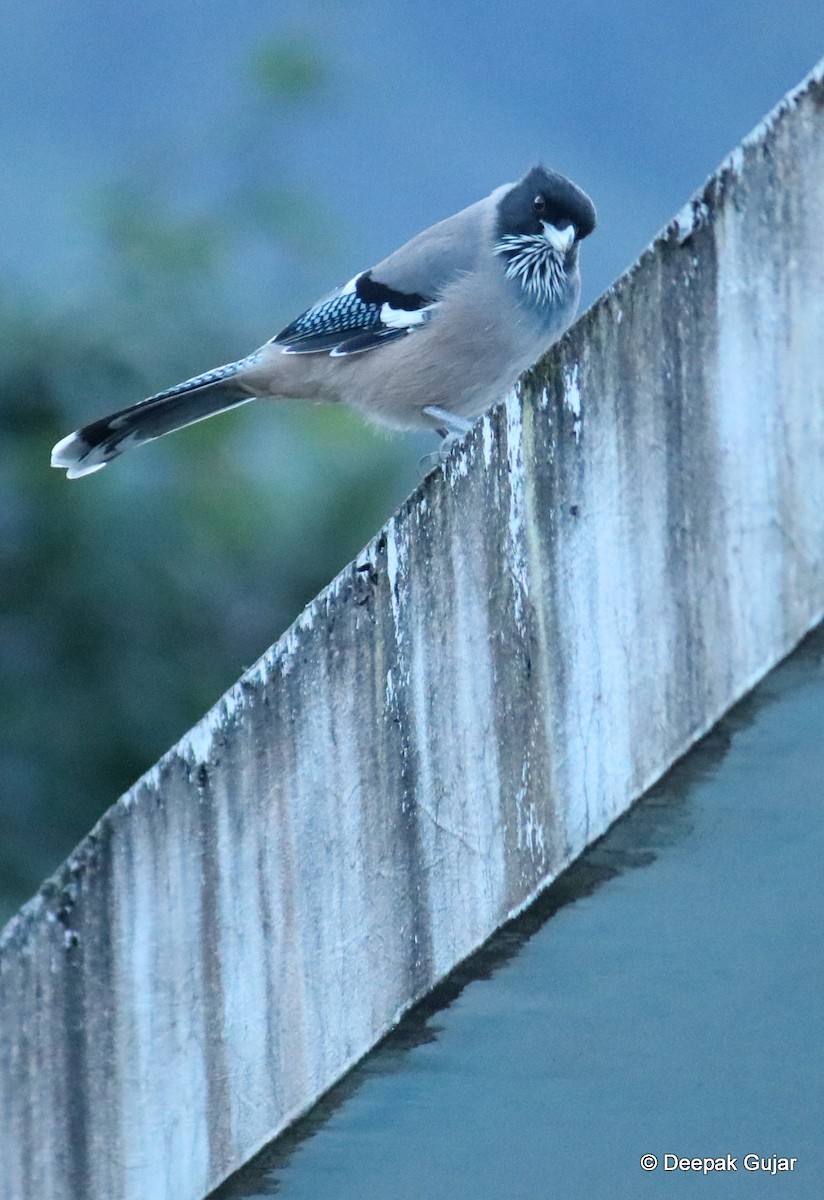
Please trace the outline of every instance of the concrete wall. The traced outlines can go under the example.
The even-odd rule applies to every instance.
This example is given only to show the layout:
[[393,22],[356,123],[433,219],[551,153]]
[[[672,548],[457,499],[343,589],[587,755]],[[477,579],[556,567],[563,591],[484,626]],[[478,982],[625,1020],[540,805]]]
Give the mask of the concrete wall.
[[65,866],[8,927],[0,951],[1,1192],[14,1200],[196,1200],[332,1085],[419,996],[555,876],[823,615],[824,599],[824,90],[821,67],[730,158],[654,244],[506,403],[491,412],[288,632],[194,730],[110,810]]

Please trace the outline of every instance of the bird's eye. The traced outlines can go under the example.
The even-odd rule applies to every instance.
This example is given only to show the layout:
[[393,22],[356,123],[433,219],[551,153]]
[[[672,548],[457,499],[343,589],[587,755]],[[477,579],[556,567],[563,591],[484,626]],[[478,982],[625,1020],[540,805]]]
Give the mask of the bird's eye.
[[536,195],[532,203],[533,211],[537,214],[543,213],[546,207],[546,201],[542,195]]

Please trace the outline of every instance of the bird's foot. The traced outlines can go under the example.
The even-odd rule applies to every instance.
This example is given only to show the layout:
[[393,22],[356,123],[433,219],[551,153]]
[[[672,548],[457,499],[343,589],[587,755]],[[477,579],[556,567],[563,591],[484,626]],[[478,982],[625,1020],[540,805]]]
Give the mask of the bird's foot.
[[434,467],[444,462],[454,445],[468,433],[472,426],[472,422],[456,415],[439,406],[427,406],[422,410],[424,415],[431,420],[436,431],[443,440],[439,448],[422,457],[418,464],[422,478]]
[[438,434],[450,443],[466,435],[472,427],[472,422],[464,418],[458,416],[439,406],[427,406],[422,409],[424,415],[432,421]]

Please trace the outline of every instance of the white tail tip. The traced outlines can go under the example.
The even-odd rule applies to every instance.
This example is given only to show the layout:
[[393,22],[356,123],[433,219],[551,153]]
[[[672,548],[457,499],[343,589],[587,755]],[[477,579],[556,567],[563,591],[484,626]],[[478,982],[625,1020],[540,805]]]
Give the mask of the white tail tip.
[[107,464],[103,463],[95,463],[84,465],[80,461],[89,448],[82,438],[75,432],[60,440],[51,451],[51,467],[66,470],[68,479],[77,479],[102,469]]

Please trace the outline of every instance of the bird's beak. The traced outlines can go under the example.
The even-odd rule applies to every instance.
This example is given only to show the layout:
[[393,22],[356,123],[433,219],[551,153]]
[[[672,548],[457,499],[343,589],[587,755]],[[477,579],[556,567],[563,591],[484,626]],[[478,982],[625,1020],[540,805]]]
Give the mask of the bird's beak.
[[556,252],[564,254],[570,249],[575,239],[575,230],[574,225],[570,224],[561,229],[548,222],[541,222],[544,236]]

